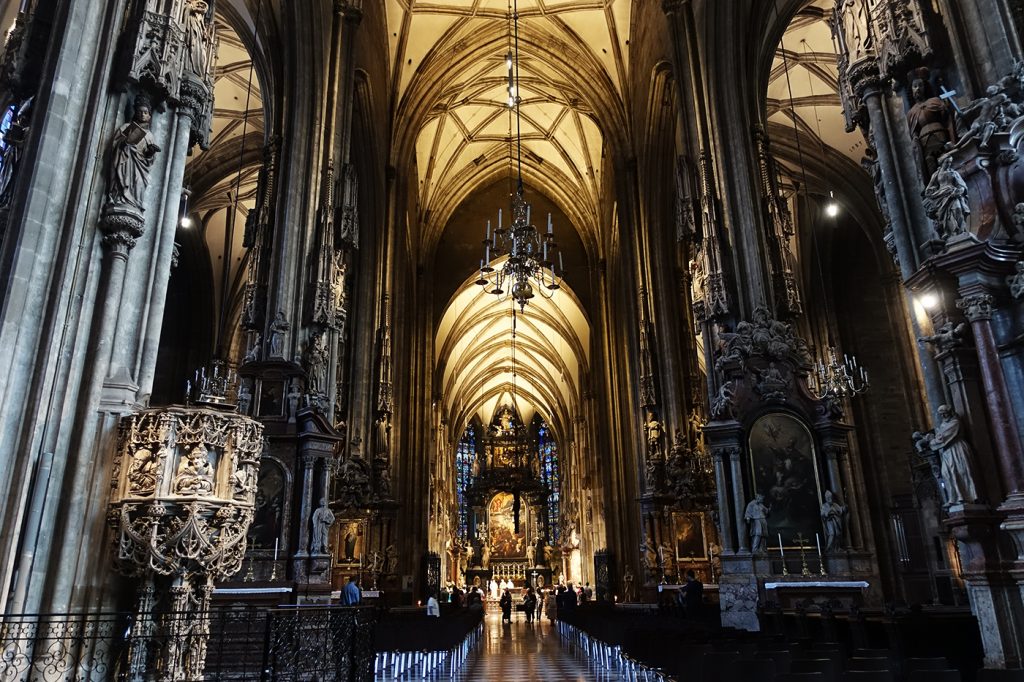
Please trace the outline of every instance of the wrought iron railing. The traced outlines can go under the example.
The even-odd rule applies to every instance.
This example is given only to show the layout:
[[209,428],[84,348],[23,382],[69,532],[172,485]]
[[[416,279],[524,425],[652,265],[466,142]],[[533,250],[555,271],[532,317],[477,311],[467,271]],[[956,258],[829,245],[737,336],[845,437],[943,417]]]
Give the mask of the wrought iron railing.
[[189,636],[168,638],[165,632],[209,632],[203,680],[254,680],[359,682],[372,679],[374,663],[373,632],[376,616],[372,607],[300,607],[224,609],[189,615],[188,628],[167,628],[175,614],[44,614],[4,615],[0,624],[0,681],[37,682],[65,681],[98,682],[141,682],[160,679],[159,662],[170,648],[194,646]]

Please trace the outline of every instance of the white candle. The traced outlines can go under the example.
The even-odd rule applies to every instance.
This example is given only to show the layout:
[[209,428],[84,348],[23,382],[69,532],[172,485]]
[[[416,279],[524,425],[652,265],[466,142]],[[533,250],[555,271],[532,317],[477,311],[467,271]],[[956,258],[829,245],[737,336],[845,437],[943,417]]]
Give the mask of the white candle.
[[274,559],[275,563],[278,559],[278,544],[279,540],[275,537]]
[[486,236],[487,240],[491,240],[491,223],[489,220],[487,223],[487,229]]
[[816,531],[815,537],[816,535],[816,540],[817,550],[819,558],[820,559],[822,555],[821,550],[820,541],[820,537],[818,533]]
[[781,533],[778,533],[779,544],[780,552],[780,557],[784,559],[784,554],[783,543]]
[[500,231],[502,228],[502,209],[499,208],[498,222],[497,229]]

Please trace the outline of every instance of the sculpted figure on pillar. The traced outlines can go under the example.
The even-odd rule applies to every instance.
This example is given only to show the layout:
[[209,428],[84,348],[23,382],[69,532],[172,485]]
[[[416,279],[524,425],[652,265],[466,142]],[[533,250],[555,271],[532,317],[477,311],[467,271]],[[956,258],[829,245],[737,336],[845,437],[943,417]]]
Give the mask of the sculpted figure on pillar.
[[1024,297],[1024,261],[1018,261],[1015,266],[1015,270],[1013,275],[1007,277],[1007,283],[1012,297],[1018,300]]
[[967,330],[967,324],[962,322],[958,324],[948,319],[936,330],[934,335],[918,337],[918,341],[925,343],[931,344],[935,347],[935,352],[940,353],[951,349],[957,346],[962,345],[964,336]]
[[842,549],[843,531],[845,524],[845,518],[848,508],[835,500],[832,491],[826,491],[820,513],[825,536],[825,552],[831,552],[835,550]]
[[5,145],[0,155],[0,209],[8,208],[11,203],[17,171],[23,152],[23,147],[29,130],[33,98],[29,98],[19,106],[9,127],[4,136]]
[[327,374],[329,355],[324,331],[316,331],[311,338],[306,353],[307,391],[310,395],[316,396],[326,394],[327,384]]
[[327,554],[328,531],[335,520],[335,516],[328,505],[326,499],[321,498],[319,507],[313,512],[312,519],[312,537],[310,551],[313,554]]
[[764,503],[764,495],[759,493],[748,504],[745,510],[744,517],[747,523],[751,540],[751,553],[762,553],[766,552],[768,529],[767,520],[768,508]]
[[174,492],[181,495],[210,495],[214,490],[213,477],[214,471],[207,458],[207,449],[201,444],[191,449],[186,456],[182,457],[178,467],[177,474],[174,484]]
[[967,231],[967,218],[971,213],[968,201],[968,188],[959,172],[952,167],[953,160],[952,156],[946,156],[925,189],[923,204],[928,216],[934,220],[940,238],[946,240]]
[[920,453],[927,455],[933,453],[937,455],[939,460],[939,471],[943,484],[946,506],[976,502],[978,497],[972,473],[972,452],[963,432],[961,420],[954,410],[946,404],[938,407],[938,416],[942,422],[932,431],[924,434],[914,433],[915,446]]
[[111,174],[107,197],[108,207],[130,208],[141,214],[144,209],[143,203],[145,192],[148,186],[153,159],[160,150],[150,130],[152,111],[150,100],[146,95],[140,94],[135,97],[133,118],[119,129],[115,135],[111,147]]
[[1017,116],[1018,108],[997,85],[991,85],[986,90],[985,96],[976,99],[963,109],[959,116],[960,120],[965,123],[969,122],[969,126],[953,149],[961,148],[971,141],[976,141],[979,148],[988,150],[993,134],[1009,127],[1009,122]]
[[919,159],[924,179],[926,183],[938,169],[940,156],[946,151],[946,147],[954,138],[954,131],[949,110],[945,102],[934,94],[928,81],[920,76],[913,80],[911,87],[911,95],[913,103],[907,113],[907,120],[912,136],[917,143],[920,153]]
[[205,0],[188,0],[185,13],[184,22],[186,48],[184,56],[186,69],[204,80],[209,71],[210,53],[209,25],[207,18],[209,7]]

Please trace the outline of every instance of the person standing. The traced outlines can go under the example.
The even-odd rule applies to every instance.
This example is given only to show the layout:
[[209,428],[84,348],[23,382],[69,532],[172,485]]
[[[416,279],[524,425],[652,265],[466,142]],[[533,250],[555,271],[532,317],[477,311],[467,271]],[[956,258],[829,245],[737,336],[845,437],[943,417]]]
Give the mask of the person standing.
[[361,604],[361,591],[358,584],[358,577],[356,576],[350,578],[348,583],[345,585],[342,596],[344,605],[349,606],[355,606]]
[[691,569],[686,572],[686,584],[681,590],[685,595],[684,603],[685,607],[685,614],[687,618],[692,619],[699,618],[703,604],[703,583],[696,577],[695,572]]
[[440,617],[439,603],[435,597],[433,591],[428,593],[426,609],[426,615],[429,617]]
[[523,606],[527,623],[532,623],[535,610],[537,604],[537,600],[532,587],[527,588],[526,596],[524,597]]
[[506,587],[499,601],[499,605],[502,612],[502,622],[511,623],[512,598],[510,592]]

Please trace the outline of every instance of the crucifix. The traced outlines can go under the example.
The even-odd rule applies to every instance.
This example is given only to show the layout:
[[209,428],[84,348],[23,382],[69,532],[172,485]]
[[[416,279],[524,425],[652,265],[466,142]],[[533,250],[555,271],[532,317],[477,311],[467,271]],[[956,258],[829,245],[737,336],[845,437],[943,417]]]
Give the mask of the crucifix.
[[943,84],[940,88],[940,99],[941,99],[950,103],[957,114],[958,115],[962,115],[962,111],[959,107],[955,97],[958,93],[954,90],[948,90]]
[[798,544],[800,548],[801,560],[802,567],[801,574],[809,577],[811,574],[806,559],[806,546],[808,539],[803,536],[801,531],[794,539]]

